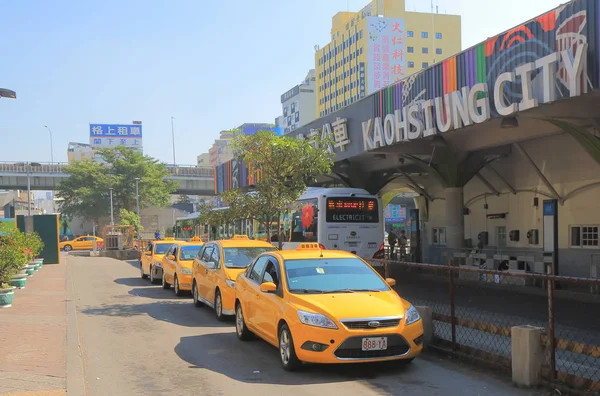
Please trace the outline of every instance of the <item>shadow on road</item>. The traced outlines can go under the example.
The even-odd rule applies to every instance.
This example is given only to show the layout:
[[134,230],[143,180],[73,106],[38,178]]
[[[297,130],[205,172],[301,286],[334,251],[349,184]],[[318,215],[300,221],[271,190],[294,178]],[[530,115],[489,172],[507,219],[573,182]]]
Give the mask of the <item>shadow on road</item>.
[[[171,299],[171,301],[159,301],[151,303],[135,304],[107,304],[96,307],[85,308],[81,310],[82,314],[93,316],[129,317],[140,315],[148,315],[155,319],[181,326],[192,327],[232,327],[233,320],[223,323],[217,321],[213,311],[208,309],[196,309],[193,305],[192,300],[186,301],[182,299],[179,301]],[[137,297],[130,294],[132,299]]]
[[[168,290],[164,290],[161,286],[155,286],[151,287],[144,287],[131,289],[128,294],[135,296],[153,299],[166,300],[174,300],[187,301],[192,302],[191,298],[191,294],[187,293],[188,294],[181,297],[177,297],[172,289]],[[144,281],[146,285],[150,282]]]
[[[283,385],[298,385],[342,382],[356,380],[362,380],[369,381],[374,387],[380,387],[370,382],[380,377],[413,373],[418,368],[398,362],[393,362],[362,364],[330,365],[305,365],[300,371],[292,373],[286,372],[280,367],[278,349],[261,340],[242,342],[237,339],[234,331],[225,333],[215,333],[181,338],[179,343],[174,350],[179,357],[192,365],[192,368],[200,368],[210,370],[241,382]],[[252,356],[251,362],[247,357]],[[405,394],[401,392],[391,394]]]
[[149,280],[145,279],[141,279],[141,277],[137,277],[133,278],[119,278],[114,280],[114,282],[120,285],[131,286],[149,286],[150,284]]

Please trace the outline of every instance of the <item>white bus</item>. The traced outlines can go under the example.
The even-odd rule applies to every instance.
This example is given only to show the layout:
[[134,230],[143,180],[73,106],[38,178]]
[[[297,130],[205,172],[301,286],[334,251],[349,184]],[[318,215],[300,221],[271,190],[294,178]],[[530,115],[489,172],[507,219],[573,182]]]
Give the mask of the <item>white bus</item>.
[[293,212],[285,216],[283,226],[284,230],[283,249],[295,249],[302,242],[316,242],[328,249],[349,251],[364,258],[371,258],[379,251],[384,239],[384,221],[380,198],[363,189],[351,188],[321,188],[309,187],[305,193],[299,198]]

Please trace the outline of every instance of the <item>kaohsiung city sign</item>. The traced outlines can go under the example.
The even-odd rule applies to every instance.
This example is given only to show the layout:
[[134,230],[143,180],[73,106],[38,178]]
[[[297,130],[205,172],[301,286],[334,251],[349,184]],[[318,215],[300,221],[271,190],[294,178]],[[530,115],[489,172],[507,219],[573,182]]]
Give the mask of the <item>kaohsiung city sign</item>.
[[[579,96],[586,91],[587,86],[582,78],[587,62],[587,42],[577,46],[575,53],[571,49],[553,53],[531,62],[524,63],[514,70],[501,73],[490,88],[487,83],[477,83],[470,87],[466,86],[458,90],[433,99],[419,101],[404,107],[382,117],[376,117],[362,122],[362,133],[365,150],[371,150],[401,142],[414,140],[485,122],[492,117],[492,108],[489,95],[493,95],[493,109],[499,116],[506,117],[557,100],[557,78],[558,70],[562,70],[563,83],[568,90],[570,98]],[[519,84],[523,98],[518,102],[507,101],[504,94],[505,88],[508,83]],[[532,74],[537,71],[542,81],[537,90],[534,88]]]

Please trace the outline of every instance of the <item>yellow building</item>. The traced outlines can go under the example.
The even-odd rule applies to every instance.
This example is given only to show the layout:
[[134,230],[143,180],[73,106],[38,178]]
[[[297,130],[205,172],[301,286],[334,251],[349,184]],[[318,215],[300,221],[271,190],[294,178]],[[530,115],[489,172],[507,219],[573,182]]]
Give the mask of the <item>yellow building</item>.
[[374,0],[358,12],[339,12],[332,18],[331,42],[316,51],[315,60],[317,79],[317,114],[321,117],[338,110],[380,89],[459,52],[461,48],[461,16],[433,13],[406,12],[404,0]]

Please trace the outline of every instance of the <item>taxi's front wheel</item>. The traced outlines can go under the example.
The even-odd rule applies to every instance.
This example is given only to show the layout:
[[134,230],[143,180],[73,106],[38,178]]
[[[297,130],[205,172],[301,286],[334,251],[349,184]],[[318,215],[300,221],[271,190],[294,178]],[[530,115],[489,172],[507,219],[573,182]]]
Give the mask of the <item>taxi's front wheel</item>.
[[238,302],[236,306],[236,333],[239,339],[243,341],[248,341],[252,339],[254,334],[250,331],[247,327],[244,320],[242,308],[240,303]]
[[296,355],[295,350],[293,339],[290,331],[288,326],[284,323],[281,327],[279,333],[279,346],[280,358],[282,365],[283,369],[287,371],[293,371],[297,369],[301,366],[301,362]]

